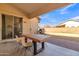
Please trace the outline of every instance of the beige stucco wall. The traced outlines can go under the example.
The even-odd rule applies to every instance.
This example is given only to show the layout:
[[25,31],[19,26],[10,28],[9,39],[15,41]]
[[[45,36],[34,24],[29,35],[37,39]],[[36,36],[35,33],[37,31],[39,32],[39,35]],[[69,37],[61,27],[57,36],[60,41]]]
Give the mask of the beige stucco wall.
[[[38,20],[37,19],[39,18],[35,17],[37,18],[30,19],[30,21],[31,25],[30,23],[31,28],[30,29],[31,33],[35,34],[36,32],[37,34],[38,24]],[[33,26],[33,24],[34,24],[34,25]]]
[[[17,9],[14,7],[8,4],[0,4],[0,15],[3,14],[11,15],[21,17],[23,18],[23,34],[31,33],[30,30],[30,24],[35,26],[32,28],[35,29],[36,31],[37,21],[38,19],[37,18],[33,18],[32,21],[33,19],[32,24],[30,21],[31,19],[28,19],[26,15],[25,15]],[[1,28],[2,28],[1,25],[2,27],[1,22],[1,16],[0,18],[0,38],[1,40],[1,36],[2,32],[1,34],[2,29]],[[36,28],[34,28],[34,27],[35,27]]]

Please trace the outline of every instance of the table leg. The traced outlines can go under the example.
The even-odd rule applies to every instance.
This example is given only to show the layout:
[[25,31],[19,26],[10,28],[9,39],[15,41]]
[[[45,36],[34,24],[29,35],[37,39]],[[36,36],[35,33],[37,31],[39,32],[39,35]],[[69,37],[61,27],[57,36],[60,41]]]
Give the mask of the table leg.
[[43,51],[45,47],[44,46],[44,42],[42,42],[41,45],[41,50],[40,48],[37,52],[37,54]]
[[42,49],[46,48],[44,46],[44,44],[46,43],[42,42]]
[[34,50],[33,54],[34,53],[35,56],[37,53],[37,42],[33,42]]
[[34,55],[38,54],[40,52],[45,48],[44,45],[46,43],[42,42],[42,48],[41,49],[37,51],[37,42],[34,42],[33,40],[34,52],[33,50]]

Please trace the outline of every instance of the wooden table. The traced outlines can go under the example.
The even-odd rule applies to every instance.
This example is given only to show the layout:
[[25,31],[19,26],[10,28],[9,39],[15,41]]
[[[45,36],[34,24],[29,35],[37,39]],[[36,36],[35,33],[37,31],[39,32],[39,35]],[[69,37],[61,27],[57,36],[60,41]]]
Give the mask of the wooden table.
[[[43,42],[46,42],[48,37],[50,37],[48,35],[36,34],[28,34],[24,35],[25,37],[31,39],[33,43],[34,51],[34,55],[35,55],[42,51],[43,49],[44,51],[45,45],[44,47],[45,43]],[[41,49],[37,50],[37,44],[38,42],[41,43],[42,46]]]

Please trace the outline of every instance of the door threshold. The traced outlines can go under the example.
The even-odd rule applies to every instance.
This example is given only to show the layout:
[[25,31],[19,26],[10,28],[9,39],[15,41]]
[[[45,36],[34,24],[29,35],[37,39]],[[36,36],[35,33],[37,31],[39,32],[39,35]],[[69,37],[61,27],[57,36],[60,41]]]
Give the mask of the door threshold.
[[12,42],[17,40],[15,39],[6,39],[4,40],[0,40],[0,43]]

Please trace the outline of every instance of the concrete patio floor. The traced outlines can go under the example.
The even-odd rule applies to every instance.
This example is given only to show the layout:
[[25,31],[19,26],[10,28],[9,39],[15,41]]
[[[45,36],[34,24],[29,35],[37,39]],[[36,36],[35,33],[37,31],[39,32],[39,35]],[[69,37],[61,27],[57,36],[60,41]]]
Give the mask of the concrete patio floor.
[[52,37],[48,38],[48,43],[54,44],[59,46],[63,47],[77,51],[79,51],[79,37],[70,37],[64,36],[52,35]]
[[46,47],[44,51],[38,54],[38,56],[79,56],[79,52],[77,51],[76,51],[66,48],[55,45],[54,44],[46,43]]
[[[31,47],[31,48],[26,50],[21,46],[20,46],[14,41],[10,41],[12,42],[8,42],[0,43],[0,55],[3,56],[33,56],[33,47]],[[44,50],[40,53],[35,56],[79,56],[79,52],[77,51],[72,50],[67,48],[62,47],[49,43],[45,43],[45,50]],[[40,44],[38,44],[38,50],[40,48]]]

